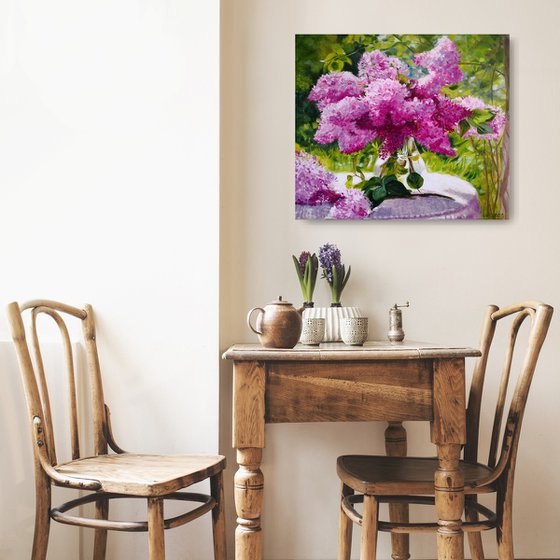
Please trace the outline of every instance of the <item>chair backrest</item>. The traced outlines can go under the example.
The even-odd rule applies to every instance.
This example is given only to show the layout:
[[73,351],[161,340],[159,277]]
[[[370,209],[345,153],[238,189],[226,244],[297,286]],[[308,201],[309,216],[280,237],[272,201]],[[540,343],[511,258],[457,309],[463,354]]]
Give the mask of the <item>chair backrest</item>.
[[[495,305],[488,306],[484,320],[481,338],[481,355],[474,368],[467,410],[467,442],[464,452],[464,458],[468,461],[477,461],[482,396],[485,377],[492,343],[498,322],[511,315],[511,323],[508,335],[492,430],[487,465],[494,469],[493,479],[498,479],[505,471],[513,473],[522,421],[531,383],[541,348],[545,339],[553,312],[553,307],[539,302],[531,301],[500,309]],[[527,345],[521,361],[513,360],[520,327],[526,319],[530,320]],[[520,363],[515,389],[511,397],[510,405],[503,432],[501,430],[510,381],[516,377],[511,375],[513,363]],[[501,437],[501,447],[498,453]]]
[[[19,305],[15,302],[8,305],[7,313],[21,371],[33,438],[33,446],[36,459],[39,453],[38,445],[45,446],[49,465],[57,465],[57,458],[49,390],[39,338],[37,321],[39,316],[44,315],[53,319],[61,335],[65,362],[68,393],[71,449],[72,459],[81,457],[78,424],[78,401],[77,397],[74,352],[66,321],[73,317],[81,322],[91,394],[91,404],[93,423],[93,439],[95,454],[107,454],[107,422],[96,342],[95,327],[92,308],[88,305],[81,309],[57,302],[46,300],[35,300]],[[30,327],[31,349],[28,344],[23,317],[25,312],[29,312],[31,323]]]

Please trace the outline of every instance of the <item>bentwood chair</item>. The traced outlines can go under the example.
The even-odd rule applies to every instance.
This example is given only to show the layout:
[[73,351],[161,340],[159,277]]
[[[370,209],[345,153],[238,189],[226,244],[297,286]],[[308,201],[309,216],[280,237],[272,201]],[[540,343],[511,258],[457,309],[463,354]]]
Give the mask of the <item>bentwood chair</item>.
[[[155,455],[127,453],[115,443],[111,427],[109,409],[104,401],[92,308],[88,305],[81,309],[53,301],[37,300],[20,305],[11,302],[7,310],[9,320],[21,370],[32,434],[35,469],[36,503],[35,526],[31,560],[42,560],[46,558],[51,519],[66,524],[95,529],[93,560],[105,559],[108,530],[127,531],[148,531],[149,560],[164,560],[164,530],[188,523],[211,510],[213,523],[214,555],[216,560],[226,560],[223,497],[223,473],[225,458],[221,456],[193,455]],[[72,461],[58,463],[49,393],[37,328],[39,315],[53,319],[60,331],[66,367],[69,407],[71,451]],[[79,416],[73,350],[75,346],[70,339],[67,321],[74,318],[81,322],[88,369],[92,408],[94,453],[90,456],[84,456],[78,432]],[[147,521],[109,521],[109,501],[119,498],[143,498],[147,500]],[[51,489],[52,485],[92,492],[51,508]],[[196,508],[171,518],[164,519],[164,504],[165,500],[177,500],[197,503]],[[210,478],[210,495],[184,492],[178,490]],[[95,518],[87,518],[67,513],[79,506],[95,502]],[[27,309],[31,319],[31,346],[34,362],[31,357],[22,316]],[[109,448],[116,453],[108,454]]]
[[[539,354],[551,320],[553,308],[539,302],[527,302],[501,309],[493,305],[488,307],[483,326],[481,342],[481,355],[474,369],[467,410],[467,439],[461,463],[464,476],[465,518],[461,527],[468,534],[472,560],[482,560],[484,556],[480,531],[496,528],[499,560],[513,560],[512,509],[512,496],[515,464],[522,421],[529,389]],[[378,520],[378,503],[434,504],[434,474],[438,466],[437,459],[430,458],[348,455],[337,458],[337,471],[342,483],[340,522],[339,560],[350,560],[352,523],[362,525],[360,560],[375,560],[378,530],[394,533],[437,532],[438,523],[383,522]],[[487,463],[478,462],[479,427],[483,387],[490,349],[497,323],[508,316],[512,318],[495,411]],[[527,347],[521,364],[503,433],[501,428],[511,374],[515,346],[520,326],[528,318],[530,322]],[[477,495],[494,492],[496,499],[495,513],[478,502]],[[361,515],[354,505],[358,503],[364,503]]]

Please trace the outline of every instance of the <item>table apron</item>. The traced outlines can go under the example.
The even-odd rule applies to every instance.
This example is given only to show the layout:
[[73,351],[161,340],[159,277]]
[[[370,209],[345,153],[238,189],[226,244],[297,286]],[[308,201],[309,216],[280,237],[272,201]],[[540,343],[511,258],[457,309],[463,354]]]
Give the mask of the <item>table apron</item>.
[[433,420],[433,360],[400,360],[320,362],[266,362],[265,421],[269,423],[300,422],[357,421],[382,420],[386,421]]

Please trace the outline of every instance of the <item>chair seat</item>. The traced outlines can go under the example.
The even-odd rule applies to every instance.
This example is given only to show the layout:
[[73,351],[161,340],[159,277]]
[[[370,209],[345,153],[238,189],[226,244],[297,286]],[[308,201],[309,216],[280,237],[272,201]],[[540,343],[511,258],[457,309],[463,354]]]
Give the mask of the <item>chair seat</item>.
[[[357,492],[373,495],[403,495],[434,494],[434,475],[438,465],[438,458],[396,457],[361,455],[348,455],[337,458],[337,472],[342,482]],[[480,487],[478,483],[492,474],[493,470],[483,464],[460,462],[465,478],[465,494],[484,493],[496,491],[493,485]]]
[[157,455],[124,453],[113,455],[102,455],[80,459],[58,465],[54,468],[58,473],[74,478],[100,481],[102,486],[101,490],[105,492],[139,496],[159,496],[168,494],[179,490],[216,474],[225,469],[225,457],[219,455],[215,456],[203,455]]

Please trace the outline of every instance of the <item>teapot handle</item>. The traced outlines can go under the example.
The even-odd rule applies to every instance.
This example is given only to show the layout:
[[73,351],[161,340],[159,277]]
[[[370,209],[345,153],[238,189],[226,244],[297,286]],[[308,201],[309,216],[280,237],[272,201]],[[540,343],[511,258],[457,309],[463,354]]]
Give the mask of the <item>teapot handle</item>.
[[251,317],[254,311],[259,311],[264,314],[264,309],[260,307],[256,307],[252,309],[248,312],[247,319],[247,324],[250,329],[256,334],[258,335],[262,335],[263,333],[258,331],[252,326],[251,321]]

